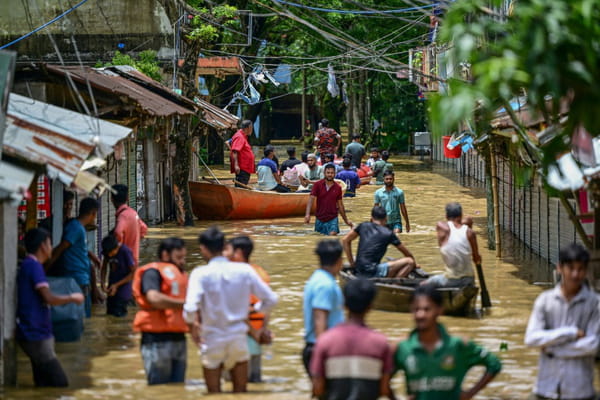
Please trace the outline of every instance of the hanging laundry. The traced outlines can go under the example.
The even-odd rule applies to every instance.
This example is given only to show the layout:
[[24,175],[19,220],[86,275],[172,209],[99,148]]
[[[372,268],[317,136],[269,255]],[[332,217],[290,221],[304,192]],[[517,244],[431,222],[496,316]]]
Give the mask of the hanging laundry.
[[332,97],[334,97],[334,98],[338,96],[340,91],[339,87],[337,84],[333,67],[330,63],[328,66],[328,79],[327,88]]
[[267,72],[269,71],[265,69],[264,71],[263,69],[263,75],[273,84],[277,87],[281,84],[277,81],[271,73]]
[[242,108],[241,103],[238,103],[238,106],[236,115],[241,121],[242,119]]
[[260,130],[260,115],[258,115],[253,125],[253,131],[256,138],[259,138]]
[[248,82],[248,85],[250,93],[250,99],[249,104],[253,105],[259,102],[261,98],[261,96],[260,94],[250,82]]
[[198,91],[200,95],[207,96],[210,94],[209,91],[208,87],[206,83],[206,79],[203,77],[199,76],[198,79]]
[[292,81],[291,72],[291,68],[289,64],[280,64],[276,69],[273,75],[274,79],[278,82],[284,84],[290,84]]
[[347,105],[349,104],[349,98],[347,92],[347,82],[345,81],[343,81],[342,88],[342,98],[343,102]]

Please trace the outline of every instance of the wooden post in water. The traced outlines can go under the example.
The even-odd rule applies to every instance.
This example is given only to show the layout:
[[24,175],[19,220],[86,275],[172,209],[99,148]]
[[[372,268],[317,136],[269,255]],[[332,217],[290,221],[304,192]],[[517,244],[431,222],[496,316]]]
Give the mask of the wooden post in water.
[[500,235],[499,212],[499,198],[498,193],[497,172],[497,168],[495,151],[494,144],[490,138],[489,146],[491,170],[492,190],[493,203],[494,215],[494,225],[495,247],[495,254],[497,258],[501,258],[501,240]]

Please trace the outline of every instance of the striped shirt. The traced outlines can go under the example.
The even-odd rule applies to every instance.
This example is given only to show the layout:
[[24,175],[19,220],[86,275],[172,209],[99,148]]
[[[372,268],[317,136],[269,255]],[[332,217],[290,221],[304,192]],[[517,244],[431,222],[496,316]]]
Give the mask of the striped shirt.
[[[597,295],[585,285],[570,302],[564,297],[559,283],[554,289],[543,292],[536,300],[530,317],[525,336],[525,345],[532,347],[542,347],[540,355],[537,382],[534,390],[537,395],[553,399],[573,399],[592,398],[594,394],[594,360],[599,344],[600,322],[599,301]],[[579,329],[586,333],[583,338],[577,339]]]

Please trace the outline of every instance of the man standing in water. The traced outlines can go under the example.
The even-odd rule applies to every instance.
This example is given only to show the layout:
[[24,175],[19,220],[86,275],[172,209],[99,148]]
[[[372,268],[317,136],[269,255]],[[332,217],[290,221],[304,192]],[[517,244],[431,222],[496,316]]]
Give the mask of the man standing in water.
[[321,122],[322,127],[315,133],[314,144],[316,148],[316,151],[322,158],[324,154],[337,154],[337,151],[341,142],[341,136],[333,129],[329,127],[329,120],[324,118]]
[[248,366],[249,354],[246,336],[248,331],[247,321],[250,295],[254,294],[260,301],[260,306],[254,305],[257,312],[268,312],[277,302],[277,296],[247,263],[233,262],[222,256],[225,244],[225,236],[217,227],[211,227],[199,235],[200,252],[209,265],[194,268],[190,278],[190,283],[184,308],[185,319],[189,324],[194,342],[200,347],[202,343],[202,360],[204,377],[209,394],[221,392],[220,382],[223,368],[230,372],[234,392],[245,392],[248,378]]
[[320,268],[314,271],[304,288],[303,313],[304,317],[305,345],[302,355],[303,362],[306,370],[310,375],[310,366],[313,350],[318,337],[327,330],[343,322],[344,318],[343,310],[344,300],[341,290],[336,280],[338,274],[342,268],[342,247],[338,240],[322,240],[317,245],[315,252],[319,258]]
[[557,270],[561,278],[559,284],[553,289],[543,292],[536,300],[526,331],[525,342],[527,346],[540,348],[538,375],[534,391],[536,399],[595,399],[594,380],[594,360],[599,344],[600,324],[599,301],[597,295],[585,283],[588,270],[589,253],[583,246],[574,243],[560,250]]
[[336,235],[339,233],[338,212],[339,212],[347,225],[352,229],[353,225],[347,218],[342,198],[342,188],[334,181],[335,173],[335,168],[331,163],[324,166],[324,174],[325,178],[317,182],[313,185],[307,206],[305,216],[305,223],[310,224],[311,213],[313,202],[317,200],[315,231],[325,235]]
[[182,311],[188,282],[187,275],[184,270],[186,253],[185,245],[182,239],[173,237],[163,240],[160,244],[158,250],[159,262],[147,264],[139,268],[135,272],[132,287],[133,294],[139,308],[133,323],[134,331],[141,332],[141,352],[147,379],[149,385],[177,382],[184,382],[187,358],[185,332],[189,330],[183,318]]
[[339,324],[323,333],[319,338],[316,344],[311,362],[311,372],[314,395],[324,399],[377,400],[382,396],[389,396],[389,383],[391,374],[393,370],[392,352],[385,336],[369,328],[365,323],[365,318],[370,309],[376,294],[376,288],[373,281],[365,279],[355,279],[347,283],[343,290],[345,305],[348,311],[348,318],[346,323]]
[[[386,217],[385,211],[381,206],[376,206],[372,208],[371,217],[371,221],[362,223],[348,233],[342,240],[343,246],[349,263],[354,268],[357,275],[370,278],[375,277],[384,277],[397,278],[406,277],[416,266],[416,262],[412,254],[400,241],[397,236],[385,225]],[[380,262],[385,253],[389,244],[395,246],[406,257],[382,263]],[[356,263],[352,253],[351,242],[360,236],[356,260]]]
[[122,184],[118,184],[111,187],[114,191],[111,195],[111,199],[116,211],[115,213],[116,221],[114,231],[114,235],[119,242],[126,245],[132,252],[136,268],[139,264],[139,254],[140,242],[147,232],[147,226],[139,216],[136,211],[127,204],[129,191],[127,186]]
[[404,192],[400,189],[394,186],[394,181],[395,179],[393,171],[384,171],[383,177],[384,187],[378,189],[375,193],[374,206],[383,206],[387,214],[387,226],[397,234],[403,232],[402,220],[400,214],[401,212],[406,224],[406,232],[410,232],[410,224],[406,207],[405,202]]
[[360,143],[360,135],[356,133],[352,135],[352,142],[347,145],[344,152],[352,155],[351,161],[353,166],[357,168],[357,169],[361,167],[362,160],[366,153],[365,147]]
[[[407,391],[410,399],[425,400],[464,400],[471,399],[491,381],[501,371],[501,363],[497,356],[471,341],[467,341],[462,338],[450,336],[443,325],[437,322],[443,310],[442,306],[443,300],[441,294],[431,286],[420,286],[415,291],[411,300],[411,311],[413,315],[416,327],[412,332],[408,339],[399,343],[394,358],[396,370],[401,370],[405,371]],[[486,366],[486,372],[481,378],[470,390],[462,391],[462,381],[471,368],[478,365]]]
[[255,157],[251,147],[248,141],[248,137],[253,133],[253,125],[251,120],[244,120],[241,124],[240,129],[234,135],[231,140],[230,163],[230,172],[235,174],[235,180],[245,185],[248,184],[251,174],[255,172]]
[[464,223],[461,204],[454,202],[446,205],[446,215],[447,221],[439,221],[436,226],[438,242],[440,248],[440,252],[445,265],[445,271],[443,274],[435,275],[428,279],[424,284],[430,284],[437,287],[458,286],[466,286],[474,284],[474,273],[471,260],[477,264],[481,262],[481,257],[478,251],[477,239],[475,233],[470,226]]

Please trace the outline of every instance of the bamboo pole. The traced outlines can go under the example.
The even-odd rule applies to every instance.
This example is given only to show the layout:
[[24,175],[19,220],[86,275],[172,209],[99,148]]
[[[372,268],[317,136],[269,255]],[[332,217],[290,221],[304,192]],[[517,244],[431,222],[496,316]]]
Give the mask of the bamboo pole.
[[563,192],[560,192],[559,198],[561,203],[566,211],[576,230],[585,246],[590,250],[594,248],[594,245],[586,233],[582,226],[580,221],[577,217],[575,212],[571,206],[568,202]]
[[499,212],[498,183],[497,182],[497,168],[495,151],[493,142],[490,139],[489,147],[490,155],[491,171],[492,187],[492,191],[494,214],[494,225],[495,247],[495,254],[497,258],[501,258],[501,240],[500,235]]

